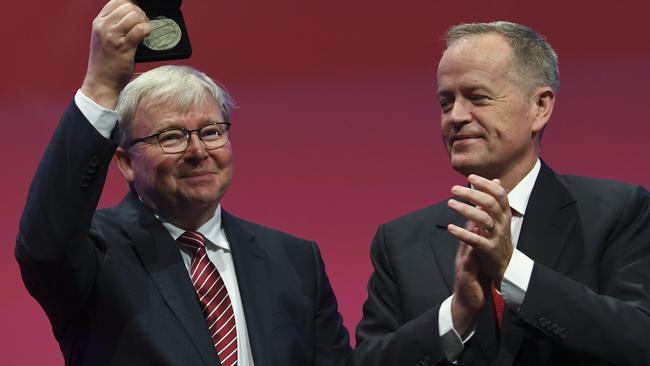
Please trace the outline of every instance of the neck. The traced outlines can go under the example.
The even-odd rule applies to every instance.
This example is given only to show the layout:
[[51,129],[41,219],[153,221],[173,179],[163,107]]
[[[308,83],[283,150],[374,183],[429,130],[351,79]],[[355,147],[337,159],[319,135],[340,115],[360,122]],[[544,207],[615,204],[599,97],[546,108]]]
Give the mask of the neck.
[[539,156],[536,154],[532,159],[528,159],[508,168],[496,177],[492,177],[489,179],[499,179],[503,188],[505,188],[508,193],[520,182],[533,168]]
[[466,170],[458,170],[463,175],[468,176],[471,174],[475,174],[490,180],[499,179],[501,185],[508,193],[531,171],[539,157],[537,150],[518,160],[514,161],[509,161],[473,167]]
[[138,194],[140,201],[157,215],[175,226],[184,230],[196,230],[211,219],[215,215],[219,202],[200,205],[184,204],[178,203],[166,205],[156,205]]
[[174,225],[182,229],[195,231],[211,219],[215,213],[215,210],[203,211],[196,211],[196,212],[191,209],[180,211],[183,213],[179,215],[174,213],[166,214],[160,212],[160,216]]

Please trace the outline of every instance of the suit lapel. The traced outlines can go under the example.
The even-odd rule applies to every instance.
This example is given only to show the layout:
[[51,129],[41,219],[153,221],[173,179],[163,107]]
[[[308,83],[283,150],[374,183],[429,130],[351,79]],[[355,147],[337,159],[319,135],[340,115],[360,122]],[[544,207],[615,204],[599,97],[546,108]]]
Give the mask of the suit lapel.
[[550,268],[554,268],[563,250],[569,235],[577,219],[577,213],[575,209],[575,200],[566,187],[549,167],[542,163],[539,175],[530,197],[519,239],[517,248],[536,262]]
[[[578,217],[574,198],[560,179],[543,161],[542,166],[529,200],[517,246],[518,249],[539,264],[552,269],[556,266]],[[512,364],[526,333],[524,329],[513,324],[517,321],[517,315],[513,312],[507,310],[504,314],[503,339],[498,365],[508,365]]]
[[446,207],[442,214],[438,218],[436,222],[437,231],[431,239],[431,247],[434,253],[434,257],[442,273],[444,279],[451,292],[453,292],[454,286],[455,260],[458,247],[458,240],[447,232],[447,225],[451,223],[461,227],[465,226],[465,218]]
[[183,263],[179,248],[168,232],[148,209],[144,207],[135,195],[130,193],[119,206],[126,214],[127,222],[123,224],[123,228],[132,241],[132,245],[164,300],[183,326],[206,365],[220,365],[203,315],[200,308],[195,291],[192,285],[186,268]]
[[230,245],[247,326],[248,334],[253,355],[253,359],[256,366],[270,365],[273,358],[272,348],[273,340],[273,315],[272,311],[273,303],[272,289],[270,281],[270,274],[266,255],[254,236],[241,225],[239,219],[223,211],[222,216],[223,223]]

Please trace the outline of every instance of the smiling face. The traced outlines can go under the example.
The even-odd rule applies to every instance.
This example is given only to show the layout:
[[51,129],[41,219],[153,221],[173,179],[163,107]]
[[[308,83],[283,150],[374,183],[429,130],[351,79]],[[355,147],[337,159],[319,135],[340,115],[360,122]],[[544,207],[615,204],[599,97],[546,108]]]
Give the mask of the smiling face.
[[549,87],[530,88],[514,70],[510,45],[504,38],[495,34],[483,34],[466,37],[453,43],[444,53],[440,61],[437,74],[438,94],[441,110],[441,129],[443,141],[449,154],[453,168],[464,175],[477,174],[490,179],[498,178],[519,181],[533,166],[538,156],[537,137],[550,116],[553,102],[553,92]]
[[[160,216],[181,227],[188,229],[192,226],[199,226],[210,218],[226,191],[232,179],[232,151],[230,141],[224,147],[207,150],[196,134],[192,134],[186,151],[176,154],[164,154],[155,138],[134,145],[127,150],[120,148],[116,154],[118,165],[124,177],[146,205]],[[167,106],[161,106],[145,109],[138,109],[135,115],[130,133],[133,140],[150,135],[158,131],[175,127],[190,130],[200,128],[210,123],[223,122],[224,118],[217,102],[213,97],[208,97],[189,108],[171,108]]]

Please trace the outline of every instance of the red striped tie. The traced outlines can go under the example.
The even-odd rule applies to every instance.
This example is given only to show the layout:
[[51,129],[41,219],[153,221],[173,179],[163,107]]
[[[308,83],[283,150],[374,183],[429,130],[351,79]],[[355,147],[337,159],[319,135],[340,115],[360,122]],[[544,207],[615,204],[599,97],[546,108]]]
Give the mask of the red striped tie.
[[193,252],[191,267],[191,279],[199,298],[220,361],[223,366],[237,365],[237,334],[233,309],[225,284],[214,264],[209,260],[205,248],[205,239],[199,232],[188,231],[179,237],[178,241]]

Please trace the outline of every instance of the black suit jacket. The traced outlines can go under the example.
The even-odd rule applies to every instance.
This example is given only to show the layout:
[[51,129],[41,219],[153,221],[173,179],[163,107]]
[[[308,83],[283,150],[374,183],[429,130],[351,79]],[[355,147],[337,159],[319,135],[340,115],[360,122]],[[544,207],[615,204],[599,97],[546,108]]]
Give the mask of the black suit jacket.
[[[476,321],[476,333],[466,345],[458,364],[479,365],[650,365],[650,198],[643,188],[608,181],[572,176],[558,176],[543,164],[531,195],[518,242],[518,248],[535,261],[531,279],[520,311],[505,310],[503,333],[498,333],[491,301],[483,308]],[[445,230],[448,223],[464,224],[464,219],[452,211],[442,202],[380,226],[372,244],[371,254],[374,267],[369,283],[363,318],[357,327],[357,346],[354,357],[355,365],[434,365],[447,363],[438,334],[438,313],[440,304],[453,293],[454,263],[458,242]]]
[[[132,194],[128,194],[118,207],[95,212],[110,161],[116,146],[96,132],[73,103],[65,113],[33,180],[22,218],[15,251],[26,287],[47,312],[67,365],[219,365],[206,323],[176,242],[150,211]],[[255,365],[343,365],[351,354],[348,335],[345,329],[317,247],[314,243],[245,221],[223,212],[222,220],[231,248]]]

